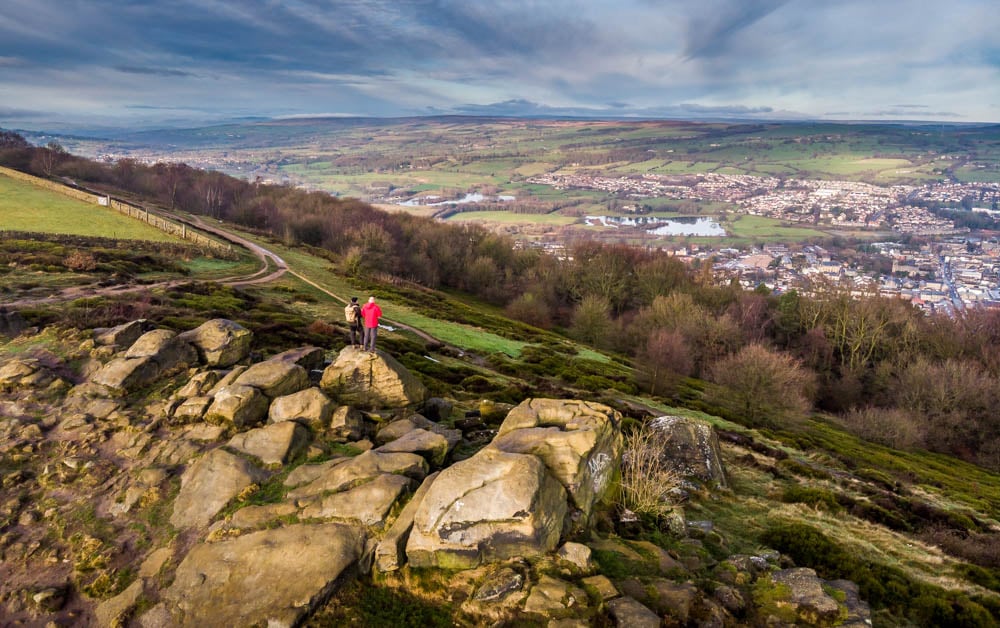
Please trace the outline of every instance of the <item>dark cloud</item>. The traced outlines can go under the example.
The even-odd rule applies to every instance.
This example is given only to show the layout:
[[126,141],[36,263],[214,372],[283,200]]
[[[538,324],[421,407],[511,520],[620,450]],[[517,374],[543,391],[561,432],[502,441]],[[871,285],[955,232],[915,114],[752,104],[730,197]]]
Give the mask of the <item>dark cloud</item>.
[[130,66],[115,66],[114,69],[119,72],[130,74],[134,74],[167,77],[179,77],[194,76],[191,72],[166,68]]

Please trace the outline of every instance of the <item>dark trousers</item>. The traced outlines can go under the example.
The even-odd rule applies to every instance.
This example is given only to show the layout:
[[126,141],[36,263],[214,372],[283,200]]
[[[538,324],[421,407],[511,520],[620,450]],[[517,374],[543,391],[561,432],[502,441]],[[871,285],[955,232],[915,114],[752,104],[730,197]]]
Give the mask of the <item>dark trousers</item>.
[[349,327],[349,331],[350,343],[353,347],[363,343],[363,333],[361,325],[357,325],[351,324]]
[[375,347],[378,330],[378,327],[365,327],[364,332],[363,349],[371,351],[375,351]]

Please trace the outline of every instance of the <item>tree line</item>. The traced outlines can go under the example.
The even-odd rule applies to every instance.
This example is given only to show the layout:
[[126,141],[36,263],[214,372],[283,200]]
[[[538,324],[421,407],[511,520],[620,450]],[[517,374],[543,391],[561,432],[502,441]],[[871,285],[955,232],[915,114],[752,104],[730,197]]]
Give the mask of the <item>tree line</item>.
[[388,214],[359,201],[277,185],[265,185],[172,163],[142,164],[128,158],[108,165],[73,156],[55,146],[33,147],[14,133],[0,131],[0,164],[38,175],[72,179],[88,185],[108,187],[270,234],[289,243],[324,248],[345,274],[390,277],[430,287],[460,290],[504,308],[511,317],[541,328],[560,330],[596,347],[632,357],[639,385],[651,394],[672,397],[704,386],[702,399],[713,409],[753,425],[780,427],[814,409],[830,412],[858,435],[895,447],[920,447],[952,454],[1000,470],[1000,416],[993,411],[1000,401],[1000,311],[969,310],[952,317],[927,316],[904,301],[869,295],[860,299],[834,286],[813,286],[809,296],[791,291],[780,295],[740,289],[738,285],[715,285],[710,263],[690,265],[664,252],[583,240],[568,243],[563,256],[515,246],[513,240],[476,226],[447,224],[406,214]]

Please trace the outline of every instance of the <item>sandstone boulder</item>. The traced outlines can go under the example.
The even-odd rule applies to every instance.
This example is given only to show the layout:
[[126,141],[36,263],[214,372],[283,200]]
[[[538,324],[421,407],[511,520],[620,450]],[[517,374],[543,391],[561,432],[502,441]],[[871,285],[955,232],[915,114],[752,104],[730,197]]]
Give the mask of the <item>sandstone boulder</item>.
[[355,441],[364,437],[366,432],[364,418],[359,411],[349,406],[338,406],[331,416],[327,432],[327,436],[337,441],[342,442]]
[[397,517],[388,531],[384,534],[375,551],[375,564],[378,570],[383,573],[397,570],[402,567],[405,562],[405,548],[413,523],[415,513],[422,500],[440,472],[436,472],[427,476]]
[[443,470],[428,491],[414,515],[414,523],[406,548],[407,559],[414,567],[473,568],[482,563],[503,561],[510,558],[536,556],[553,550],[558,542],[567,508],[565,491],[540,460],[534,456],[508,453],[494,449],[486,449]]
[[425,430],[441,436],[447,441],[449,450],[461,441],[462,434],[460,430],[448,428],[432,421],[419,414],[411,414],[405,418],[395,420],[381,426],[376,435],[376,443],[385,444],[400,438],[417,429]]
[[448,441],[442,435],[420,428],[409,431],[404,435],[379,447],[376,451],[383,452],[403,452],[419,454],[425,458],[432,466],[439,467],[444,464],[450,449]]
[[308,429],[293,421],[268,425],[235,435],[227,444],[231,448],[256,457],[265,464],[272,465],[278,465],[285,464],[307,448],[310,442],[310,435]]
[[267,397],[255,387],[235,384],[223,388],[217,392],[210,407],[205,414],[205,419],[213,422],[231,423],[238,428],[250,427],[258,424],[266,417],[269,405]]
[[421,402],[426,396],[426,388],[419,380],[395,359],[384,353],[370,353],[351,347],[345,347],[338,355],[336,360],[323,372],[320,386],[342,403],[364,407],[403,407]]
[[17,388],[42,388],[49,385],[57,377],[36,358],[13,358],[0,367],[0,389]]
[[664,450],[661,458],[672,468],[686,477],[713,486],[724,487],[728,486],[717,434],[711,424],[692,418],[676,416],[664,416],[651,420],[650,427],[664,435]]
[[344,491],[319,497],[302,509],[301,516],[307,519],[333,519],[354,521],[365,526],[383,526],[390,510],[411,486],[411,480],[405,476],[388,474],[382,474],[369,481]]
[[231,540],[195,545],[177,568],[173,584],[164,593],[163,597],[175,625],[183,627],[264,625],[274,627],[289,627],[297,625],[328,598],[341,575],[359,559],[363,546],[363,535],[355,528],[340,524],[294,525],[250,533]]
[[307,372],[322,369],[324,362],[325,353],[323,349],[313,346],[307,346],[294,349],[287,350],[271,357],[270,360],[281,360],[294,363],[304,368]]
[[163,372],[172,371],[183,365],[193,364],[197,362],[197,354],[193,347],[187,342],[178,338],[174,331],[163,329],[158,329],[147,332],[138,338],[125,352],[123,357],[130,359],[148,358],[154,360]]
[[611,600],[607,604],[609,610],[615,621],[615,625],[621,628],[659,628],[661,624],[660,617],[633,598],[626,596]]
[[91,382],[117,391],[131,391],[155,381],[160,375],[160,368],[155,361],[150,358],[137,358],[131,359],[120,357],[112,360],[104,365],[91,376]]
[[590,515],[593,505],[605,496],[611,485],[612,476],[620,464],[623,444],[620,429],[621,416],[618,412],[603,404],[574,400],[528,399],[510,411],[489,447],[513,453],[528,453],[539,457],[567,490],[577,508],[583,512],[585,520]]
[[173,513],[170,520],[175,527],[183,528],[207,525],[216,514],[235,496],[252,484],[262,481],[267,475],[245,459],[220,449],[214,449],[200,458],[185,471],[181,477],[181,489],[175,501]]
[[252,340],[252,332],[238,324],[227,319],[213,319],[192,330],[180,334],[180,338],[190,343],[195,347],[203,363],[215,367],[224,367],[232,365],[246,357],[249,353]]
[[151,322],[144,319],[137,320],[110,328],[95,328],[93,331],[94,337],[94,341],[97,345],[110,346],[116,346],[122,348],[130,347],[141,335],[150,330],[154,326]]
[[329,424],[335,407],[332,401],[319,388],[313,387],[274,399],[269,408],[268,419],[269,423],[276,423],[293,420],[303,423],[318,431],[325,429]]
[[236,385],[252,386],[258,389],[271,399],[295,393],[309,387],[308,375],[304,369],[293,362],[289,361],[271,359],[252,365],[235,380]]
[[219,371],[210,370],[208,371],[200,371],[194,374],[173,396],[178,399],[186,399],[198,396],[206,396],[213,387],[220,381],[221,375]]
[[205,396],[195,396],[186,399],[174,409],[173,414],[174,418],[179,422],[184,423],[191,423],[201,420],[212,403],[212,398]]
[[[289,491],[287,495],[288,499],[305,499],[328,492],[343,491],[366,482],[383,474],[391,474],[402,475],[415,480],[422,480],[427,474],[428,469],[426,461],[418,455],[406,453],[382,453],[374,451],[368,451],[344,461],[337,461],[331,465],[324,465],[323,471],[312,480]],[[291,474],[285,484],[291,486],[294,480]],[[297,473],[295,479],[301,476]]]
[[773,595],[779,598],[777,602],[785,609],[794,612],[798,622],[807,625],[834,625],[841,619],[842,607],[824,588],[825,582],[818,578],[814,570],[807,568],[793,568],[776,571],[770,574],[770,579],[774,586]]

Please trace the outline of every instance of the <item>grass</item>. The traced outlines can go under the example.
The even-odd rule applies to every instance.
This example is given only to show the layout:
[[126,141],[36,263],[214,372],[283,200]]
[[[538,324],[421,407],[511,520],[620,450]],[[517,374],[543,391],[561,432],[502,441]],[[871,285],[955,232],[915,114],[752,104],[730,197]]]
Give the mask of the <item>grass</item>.
[[5,230],[107,237],[116,239],[161,241],[177,243],[182,241],[140,221],[123,215],[111,209],[77,200],[0,174],[0,225]]

